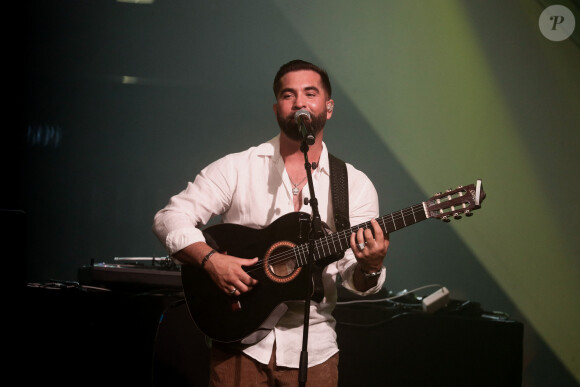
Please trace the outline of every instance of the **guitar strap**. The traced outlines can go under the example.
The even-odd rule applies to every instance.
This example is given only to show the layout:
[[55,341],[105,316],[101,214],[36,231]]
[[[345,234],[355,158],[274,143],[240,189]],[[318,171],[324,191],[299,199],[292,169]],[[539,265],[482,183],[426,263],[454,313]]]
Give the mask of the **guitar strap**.
[[349,213],[348,180],[347,170],[345,162],[329,153],[330,177],[331,191],[335,225],[338,232],[350,228]]

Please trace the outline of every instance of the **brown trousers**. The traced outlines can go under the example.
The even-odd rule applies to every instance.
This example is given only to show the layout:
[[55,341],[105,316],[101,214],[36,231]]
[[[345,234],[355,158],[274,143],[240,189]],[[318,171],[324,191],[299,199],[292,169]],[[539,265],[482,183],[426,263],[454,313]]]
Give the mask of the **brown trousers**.
[[[253,386],[284,387],[299,386],[299,370],[294,368],[278,367],[275,361],[275,345],[269,364],[265,365],[258,362],[240,351],[231,351],[214,345],[211,350],[210,367],[210,387],[244,387]],[[338,383],[338,367],[339,355],[337,353],[323,363],[307,369],[306,387],[336,387]]]

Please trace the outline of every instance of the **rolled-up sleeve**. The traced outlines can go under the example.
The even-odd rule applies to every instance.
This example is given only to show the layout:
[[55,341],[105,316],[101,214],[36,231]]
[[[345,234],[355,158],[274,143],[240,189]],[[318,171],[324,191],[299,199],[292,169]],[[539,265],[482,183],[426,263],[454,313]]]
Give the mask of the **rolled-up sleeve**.
[[189,182],[185,190],[170,198],[169,203],[154,216],[153,227],[153,232],[171,255],[191,244],[205,240],[202,231],[198,228],[204,225],[214,216],[226,211],[231,199],[231,187],[236,178],[236,169],[228,166],[230,160],[227,156],[209,165],[198,174],[193,182]]
[[[349,219],[352,227],[370,221],[371,219],[379,217],[379,206],[378,195],[374,186],[368,177],[363,173],[355,169],[349,164],[347,164],[349,187]],[[354,293],[362,296],[376,293],[381,289],[385,282],[386,276],[386,268],[383,266],[381,273],[375,286],[363,292],[357,290],[354,285],[353,278],[354,270],[357,262],[352,250],[348,249],[342,259],[337,262],[339,272],[342,279],[342,286]]]

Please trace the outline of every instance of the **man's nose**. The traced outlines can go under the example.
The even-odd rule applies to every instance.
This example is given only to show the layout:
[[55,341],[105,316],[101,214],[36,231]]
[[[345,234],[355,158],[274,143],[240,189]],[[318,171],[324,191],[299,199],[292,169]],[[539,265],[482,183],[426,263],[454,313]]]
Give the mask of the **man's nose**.
[[298,110],[303,108],[306,107],[306,101],[305,96],[303,96],[300,92],[296,97],[295,101],[294,102],[294,107]]

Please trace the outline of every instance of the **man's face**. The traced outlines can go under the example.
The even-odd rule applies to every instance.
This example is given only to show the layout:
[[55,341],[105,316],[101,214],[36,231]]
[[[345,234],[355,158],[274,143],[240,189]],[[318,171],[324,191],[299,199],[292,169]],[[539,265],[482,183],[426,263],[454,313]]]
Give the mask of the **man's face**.
[[301,109],[307,109],[312,115],[311,128],[315,136],[324,128],[326,122],[332,115],[332,109],[327,109],[327,103],[333,103],[333,100],[327,100],[327,94],[322,84],[320,75],[314,71],[310,70],[300,70],[285,74],[280,80],[281,86],[274,109],[280,128],[285,135],[291,139],[297,141],[302,141],[302,137],[295,119],[295,113]]

